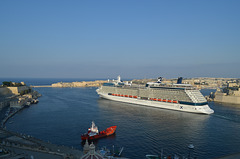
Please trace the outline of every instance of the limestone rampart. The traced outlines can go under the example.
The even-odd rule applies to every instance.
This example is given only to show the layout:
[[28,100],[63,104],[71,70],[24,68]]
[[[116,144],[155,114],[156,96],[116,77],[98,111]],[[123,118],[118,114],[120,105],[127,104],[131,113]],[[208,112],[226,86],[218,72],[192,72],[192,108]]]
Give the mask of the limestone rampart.
[[108,82],[106,81],[96,80],[98,81],[90,81],[74,82],[61,82],[55,83],[50,86],[54,87],[98,87],[104,83]]
[[229,103],[234,104],[240,104],[240,96],[232,96],[220,94],[216,94],[218,95],[215,95],[214,101],[217,102]]
[[23,91],[27,90],[30,88],[27,86],[21,86],[17,87],[8,87],[9,91],[10,90],[12,94],[16,94],[16,95],[22,92]]
[[12,94],[12,91],[7,88],[9,87],[4,87],[0,88],[0,95],[4,96]]
[[0,88],[0,95],[7,96],[5,95],[10,95],[14,94],[17,95],[21,92],[29,89],[29,87],[27,86],[20,86],[18,87],[4,87]]

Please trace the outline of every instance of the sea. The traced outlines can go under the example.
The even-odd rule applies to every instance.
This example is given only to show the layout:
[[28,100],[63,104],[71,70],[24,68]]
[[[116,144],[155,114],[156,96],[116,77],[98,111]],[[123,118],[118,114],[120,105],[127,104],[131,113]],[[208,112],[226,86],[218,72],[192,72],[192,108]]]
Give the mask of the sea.
[[[39,88],[32,88],[43,95],[39,98],[39,103],[31,106],[21,111],[11,118],[6,124],[6,128],[11,131],[29,135],[54,144],[72,147],[82,150],[83,146],[80,135],[86,133],[93,120],[100,130],[104,130],[108,127],[116,125],[117,129],[115,135],[105,138],[100,139],[94,142],[95,146],[99,149],[105,147],[109,149],[115,149],[123,147],[123,156],[132,159],[145,159],[147,154],[151,154],[160,155],[162,151],[164,156],[175,155],[182,157],[186,157],[190,156],[200,159],[213,159],[231,154],[240,153],[240,105],[209,102],[209,106],[216,112],[210,115],[196,114],[156,108],[149,107],[112,101],[100,98],[96,92],[97,87],[77,88],[59,88],[43,87]],[[33,79],[9,79],[17,82],[23,81],[28,85],[49,85],[56,82],[90,81],[95,79]],[[204,96],[216,90],[208,89],[201,90]],[[194,144],[194,149],[188,149],[189,144]],[[0,82],[10,80],[8,79],[0,79]]]

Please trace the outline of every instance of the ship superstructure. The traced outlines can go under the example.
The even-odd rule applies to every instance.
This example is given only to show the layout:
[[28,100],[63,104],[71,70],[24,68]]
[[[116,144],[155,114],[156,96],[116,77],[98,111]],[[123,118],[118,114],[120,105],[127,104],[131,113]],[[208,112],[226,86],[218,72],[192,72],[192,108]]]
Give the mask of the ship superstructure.
[[118,80],[105,83],[97,89],[97,93],[102,97],[108,99],[116,101],[131,103],[136,104],[148,106],[169,109],[183,111],[197,113],[210,114],[214,112],[208,105],[207,101],[198,89],[189,84],[181,84],[182,78],[179,78],[177,84],[165,84],[161,82],[161,78],[159,78],[157,82],[148,82],[145,86],[141,85],[137,85],[130,83],[126,83],[122,82],[120,76],[118,76]]

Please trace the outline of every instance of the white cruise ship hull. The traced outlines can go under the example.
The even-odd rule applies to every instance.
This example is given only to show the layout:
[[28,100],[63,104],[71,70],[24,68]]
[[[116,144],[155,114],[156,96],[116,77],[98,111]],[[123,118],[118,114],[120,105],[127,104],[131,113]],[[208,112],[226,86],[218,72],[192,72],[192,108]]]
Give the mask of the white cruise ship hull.
[[111,100],[116,101],[122,102],[135,104],[147,106],[152,107],[160,108],[164,109],[168,109],[172,110],[181,111],[193,113],[207,114],[211,114],[215,112],[212,109],[211,110],[207,104],[205,105],[198,106],[182,104],[178,103],[172,103],[155,101],[139,99],[140,98],[129,98],[118,96],[114,96],[99,92],[98,90],[97,92],[100,97]]

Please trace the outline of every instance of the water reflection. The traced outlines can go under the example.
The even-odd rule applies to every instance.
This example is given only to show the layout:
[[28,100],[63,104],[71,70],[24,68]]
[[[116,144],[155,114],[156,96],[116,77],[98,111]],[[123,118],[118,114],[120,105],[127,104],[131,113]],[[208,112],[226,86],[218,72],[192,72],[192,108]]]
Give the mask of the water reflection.
[[[89,143],[93,143],[97,148],[99,144],[100,141],[101,143],[101,140],[107,140],[109,142],[114,142],[115,138],[116,138],[116,134],[113,134],[113,135],[102,138],[100,138],[96,140],[89,141]],[[83,141],[82,139],[81,143],[82,147],[83,147],[86,141]],[[99,147],[101,147],[100,145]]]
[[[107,118],[107,119],[120,124],[118,130],[117,134],[120,139],[124,140],[124,137],[127,133],[128,139],[127,143],[133,146],[130,142],[132,142],[138,145],[138,149],[158,153],[161,148],[167,148],[169,152],[173,152],[181,154],[184,151],[182,151],[187,144],[192,143],[199,142],[200,144],[204,141],[205,127],[208,125],[209,115],[196,114],[162,109],[149,107],[126,103],[117,102],[109,100],[103,99],[99,99],[98,102],[100,112],[104,117],[107,113],[111,112],[111,117],[115,116],[114,119]],[[188,150],[186,149],[184,152]]]
[[101,108],[103,112],[104,111],[112,111],[116,113],[119,113],[123,115],[131,117],[136,116],[144,116],[153,118],[157,117],[163,119],[169,120],[173,119],[173,120],[181,118],[187,119],[191,121],[203,121],[209,118],[209,115],[199,114],[190,113],[178,111],[163,109],[138,105],[129,103],[125,103],[114,101],[109,100],[101,98],[99,98],[98,101],[99,108]]
[[211,102],[210,103],[208,103],[212,106],[210,107],[214,107],[212,108],[217,110],[215,112],[213,115],[214,117],[223,119],[234,122],[239,123],[240,123],[240,105],[236,104],[225,103]]

